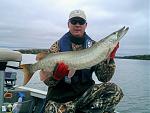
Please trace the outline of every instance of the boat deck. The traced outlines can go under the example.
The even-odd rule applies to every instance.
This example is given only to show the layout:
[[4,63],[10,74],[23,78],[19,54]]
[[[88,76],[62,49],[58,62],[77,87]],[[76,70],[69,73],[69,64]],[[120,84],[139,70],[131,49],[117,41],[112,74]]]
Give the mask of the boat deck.
[[18,113],[40,113],[42,107],[44,103],[46,95],[46,91],[43,91],[31,88],[20,86],[21,87],[17,87],[12,89],[6,90],[8,89],[4,89],[4,95],[8,93],[12,95],[12,97],[10,98],[4,98],[4,105],[7,106],[8,104],[12,104],[12,105],[18,101],[18,94],[19,92],[24,93],[25,97],[23,98],[23,102],[21,104],[21,111]]

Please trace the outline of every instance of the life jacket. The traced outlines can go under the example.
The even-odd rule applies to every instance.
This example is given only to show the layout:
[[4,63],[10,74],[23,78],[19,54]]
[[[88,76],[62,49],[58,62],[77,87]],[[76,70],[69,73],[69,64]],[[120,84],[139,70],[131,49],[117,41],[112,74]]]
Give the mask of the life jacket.
[[[79,97],[88,89],[95,83],[93,79],[92,78],[92,69],[83,69],[81,70],[76,70],[75,74],[71,78],[71,79],[66,76],[61,80],[57,83],[57,85],[53,87],[49,87],[48,89],[47,100],[52,100],[58,102],[67,102],[75,99]],[[60,50],[58,51],[63,52],[68,51],[72,51],[72,43],[70,39],[70,32],[67,32],[58,42],[59,48]],[[83,38],[85,39],[84,43],[83,48],[86,48],[91,47],[94,41],[85,33]]]
[[[92,78],[92,73],[90,69],[84,69],[80,70],[77,70],[72,78],[70,79],[66,76],[65,76],[64,80],[67,84],[68,83],[74,84],[80,81],[82,83],[93,81]],[[58,43],[60,51],[60,52],[71,51],[72,51],[72,43],[70,39],[70,32],[66,33],[62,38],[61,37]],[[85,33],[84,36],[85,41],[84,42],[83,47],[84,49],[87,48],[91,47],[94,41]]]

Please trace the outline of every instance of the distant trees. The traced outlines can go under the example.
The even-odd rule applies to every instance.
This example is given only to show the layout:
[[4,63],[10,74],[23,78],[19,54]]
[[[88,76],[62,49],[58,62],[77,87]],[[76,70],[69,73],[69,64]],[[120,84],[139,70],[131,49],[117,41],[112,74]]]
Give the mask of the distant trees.
[[36,54],[42,52],[48,52],[50,50],[46,49],[18,49],[20,50],[16,50],[14,51],[18,51],[24,54]]

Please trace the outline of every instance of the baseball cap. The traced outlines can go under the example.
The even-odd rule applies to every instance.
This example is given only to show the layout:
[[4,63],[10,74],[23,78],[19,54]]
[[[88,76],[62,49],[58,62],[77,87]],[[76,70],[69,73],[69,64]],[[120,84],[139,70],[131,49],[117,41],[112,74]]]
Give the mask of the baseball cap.
[[80,10],[75,10],[71,11],[70,16],[69,14],[69,19],[76,17],[79,17],[84,19],[85,20],[86,20],[86,16],[84,12],[85,11],[78,9]]

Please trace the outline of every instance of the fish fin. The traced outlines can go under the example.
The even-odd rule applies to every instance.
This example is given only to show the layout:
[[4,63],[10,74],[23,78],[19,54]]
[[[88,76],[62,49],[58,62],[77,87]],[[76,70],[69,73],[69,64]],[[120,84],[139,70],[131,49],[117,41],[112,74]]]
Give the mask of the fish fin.
[[24,81],[23,85],[26,85],[29,81],[33,75],[35,73],[31,71],[30,68],[31,64],[23,64],[19,66],[21,67],[23,72],[24,72]]
[[75,74],[76,70],[74,69],[70,69],[68,74],[68,78],[74,77],[72,76]]

